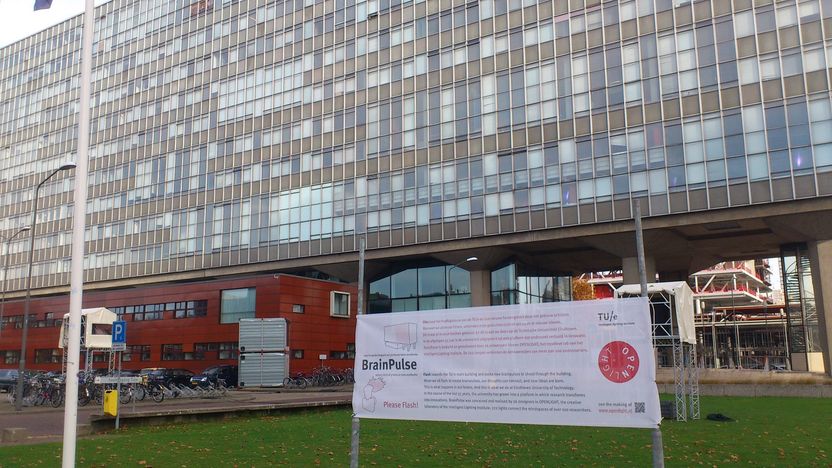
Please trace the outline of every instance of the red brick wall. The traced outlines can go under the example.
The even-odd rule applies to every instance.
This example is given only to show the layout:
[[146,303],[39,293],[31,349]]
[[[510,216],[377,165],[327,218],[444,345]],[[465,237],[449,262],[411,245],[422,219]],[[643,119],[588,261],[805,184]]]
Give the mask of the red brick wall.
[[[304,350],[304,359],[290,359],[290,372],[307,372],[321,363],[317,358],[321,353],[329,356],[331,351],[347,351],[347,343],[354,343],[356,299],[357,293],[355,285],[345,284],[286,275],[252,277],[191,283],[169,284],[105,291],[91,291],[84,294],[84,308],[112,307],[200,300],[207,300],[207,316],[175,319],[172,312],[165,312],[164,320],[130,321],[131,316],[127,316],[128,326],[127,339],[128,345],[150,345],[150,361],[141,361],[135,354],[132,361],[123,363],[124,369],[137,369],[145,367],[181,367],[197,372],[211,365],[222,363],[235,363],[236,359],[219,360],[215,352],[208,352],[205,360],[162,360],[162,344],[181,344],[183,352],[193,352],[195,343],[238,342],[238,324],[220,324],[220,299],[222,290],[252,287],[256,287],[256,318],[281,317],[287,319],[290,350]],[[35,350],[57,348],[60,328],[29,328],[27,347],[27,369],[60,370],[61,364],[35,363]],[[53,312],[55,318],[62,318],[69,308],[69,295],[32,299],[31,311],[35,316],[32,320],[43,320],[46,313]],[[330,317],[330,295],[331,291],[350,292],[350,318]],[[5,328],[0,339],[0,351],[20,349],[21,329]],[[6,301],[5,316],[22,315],[23,300]],[[326,364],[338,368],[352,367],[353,361],[349,359],[327,359]],[[292,313],[292,304],[303,304],[305,309],[303,314]],[[0,362],[0,368],[12,368],[18,365]],[[96,367],[106,367],[105,363],[96,363]]]

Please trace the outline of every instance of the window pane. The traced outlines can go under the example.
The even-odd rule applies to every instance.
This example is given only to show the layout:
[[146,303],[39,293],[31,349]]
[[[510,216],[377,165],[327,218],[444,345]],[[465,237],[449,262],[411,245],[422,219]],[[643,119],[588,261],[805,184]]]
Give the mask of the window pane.
[[255,318],[256,291],[254,287],[244,289],[226,290],[222,291],[221,312],[221,323],[235,323],[244,318]]

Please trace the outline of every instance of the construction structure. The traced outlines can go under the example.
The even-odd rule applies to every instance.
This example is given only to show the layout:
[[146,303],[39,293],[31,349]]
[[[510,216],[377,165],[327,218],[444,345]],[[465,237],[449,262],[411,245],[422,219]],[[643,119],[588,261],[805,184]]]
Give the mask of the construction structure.
[[[647,294],[650,304],[653,344],[656,355],[657,366],[672,367],[674,372],[675,420],[700,419],[699,388],[699,378],[697,362],[696,337],[694,326],[693,299],[692,291],[686,283],[681,282],[648,283]],[[622,285],[615,292],[617,297],[636,297],[641,295],[641,284]]]
[[698,342],[702,345],[700,354],[703,367],[721,368],[768,369],[785,369],[789,367],[787,349],[782,301],[771,287],[771,268],[768,260],[724,261],[690,276],[690,283],[694,293]]
[[[81,337],[80,349],[84,356],[84,369],[85,376],[93,371],[93,363],[103,361],[107,363],[108,373],[112,373],[117,367],[117,355],[112,348],[112,330],[113,322],[117,320],[117,315],[106,308],[101,307],[95,308],[83,309],[81,315]],[[59,336],[59,346],[62,351],[62,374],[66,374],[67,364],[67,352],[69,332],[69,314],[65,314],[62,323]]]
[[[688,282],[693,292],[695,325],[698,348],[698,366],[708,368],[731,368],[781,370],[791,369],[787,339],[788,331],[786,308],[783,304],[783,291],[772,289],[772,275],[780,272],[773,272],[768,260],[725,261],[690,275]],[[595,298],[613,297],[624,280],[621,270],[585,274],[581,276],[592,286]],[[800,302],[793,298],[791,302],[796,323],[802,323]],[[795,336],[806,341],[804,332],[795,325]]]

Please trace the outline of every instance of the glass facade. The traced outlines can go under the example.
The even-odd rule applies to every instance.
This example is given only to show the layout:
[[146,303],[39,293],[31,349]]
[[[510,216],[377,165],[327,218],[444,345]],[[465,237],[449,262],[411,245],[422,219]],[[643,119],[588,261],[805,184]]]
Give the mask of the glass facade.
[[788,326],[788,346],[790,351],[794,353],[804,353],[821,352],[821,343],[818,312],[807,245],[803,244],[785,245],[781,250],[781,267],[784,280],[784,300]]
[[528,304],[548,302],[567,301],[572,300],[572,285],[570,276],[556,276],[522,264],[511,263],[491,272],[491,305]]
[[[356,235],[367,234],[369,249],[629,219],[632,199],[640,199],[647,217],[832,195],[832,111],[829,81],[832,58],[832,0],[779,1],[595,0],[551,1],[520,0],[463,2],[412,0],[114,0],[97,8],[86,267],[86,281],[102,281],[356,251]],[[79,72],[80,16],[0,50],[0,233],[5,235],[30,222],[32,189],[49,171],[76,154]],[[72,174],[60,174],[43,187],[35,244],[34,287],[62,286],[69,282]],[[9,290],[23,289],[28,241],[22,235],[10,244]],[[391,291],[395,299],[436,297],[442,286],[414,272],[403,287],[425,290]]]
[[470,307],[472,302],[471,296],[470,273],[456,265],[440,265],[409,268],[372,281],[369,286],[368,307],[368,313],[398,312],[422,310],[432,310],[452,308]]

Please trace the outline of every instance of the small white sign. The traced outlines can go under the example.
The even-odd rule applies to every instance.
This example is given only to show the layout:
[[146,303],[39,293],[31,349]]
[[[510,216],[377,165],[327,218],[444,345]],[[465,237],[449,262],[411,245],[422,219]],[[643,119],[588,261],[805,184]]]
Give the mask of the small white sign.
[[320,354],[319,356],[319,360],[325,360],[327,359],[327,355],[325,354]]
[[125,351],[126,349],[126,344],[122,342],[121,343],[115,342],[112,345],[112,351]]
[[143,381],[142,377],[132,377],[123,376],[125,377],[103,376],[99,376],[95,378],[95,384],[115,384],[122,383],[120,384],[140,383]]

